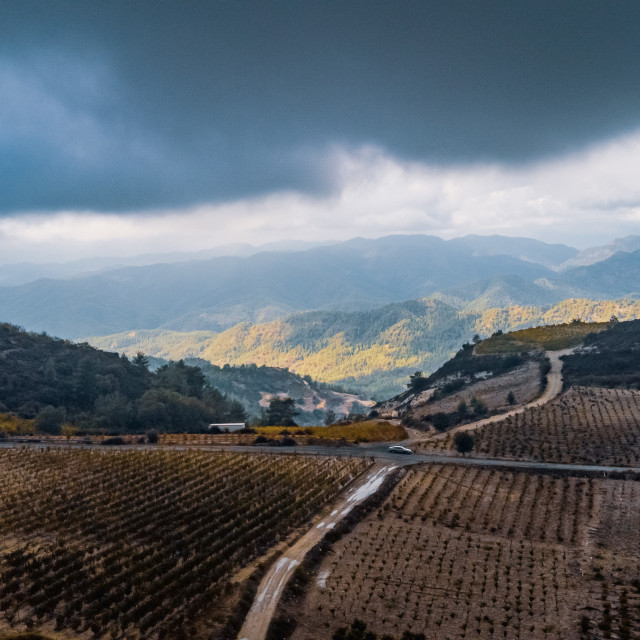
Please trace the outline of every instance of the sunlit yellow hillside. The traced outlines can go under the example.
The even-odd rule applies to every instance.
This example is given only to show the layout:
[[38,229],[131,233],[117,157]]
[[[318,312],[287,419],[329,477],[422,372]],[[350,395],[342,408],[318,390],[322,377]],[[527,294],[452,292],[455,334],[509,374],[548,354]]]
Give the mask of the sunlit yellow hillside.
[[448,359],[475,334],[486,337],[498,330],[509,331],[540,325],[567,323],[576,318],[589,322],[607,322],[614,314],[621,320],[640,318],[640,300],[601,301],[568,299],[550,307],[512,306],[477,312],[456,309],[440,300],[425,299],[395,304],[364,312],[307,312],[270,322],[257,324],[241,323],[221,333],[205,332],[183,333],[160,330],[132,332],[88,340],[94,345],[132,355],[141,350],[149,355],[167,358],[199,357],[217,365],[256,364],[287,368],[301,375],[308,375],[317,380],[356,388],[382,399],[401,391],[409,374],[417,370],[431,372]]

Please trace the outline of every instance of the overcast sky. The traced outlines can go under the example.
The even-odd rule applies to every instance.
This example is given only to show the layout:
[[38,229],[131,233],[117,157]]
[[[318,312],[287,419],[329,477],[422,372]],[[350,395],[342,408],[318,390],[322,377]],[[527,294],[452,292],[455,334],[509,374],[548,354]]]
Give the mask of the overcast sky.
[[640,231],[640,3],[636,0],[450,0],[411,2],[400,0],[193,1],[1,0],[0,11],[0,262],[206,248],[230,242],[262,243],[283,238],[314,240],[417,232],[449,237],[473,233],[525,235],[582,247]]

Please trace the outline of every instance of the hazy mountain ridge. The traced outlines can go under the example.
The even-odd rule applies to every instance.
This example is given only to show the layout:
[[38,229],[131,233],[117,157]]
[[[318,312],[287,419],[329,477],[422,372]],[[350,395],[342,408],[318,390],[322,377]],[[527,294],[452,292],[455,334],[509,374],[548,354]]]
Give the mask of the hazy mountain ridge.
[[579,254],[577,249],[561,244],[550,244],[524,237],[509,237],[507,242],[505,236],[495,235],[490,236],[468,235],[461,238],[456,238],[449,241],[449,244],[466,248],[474,256],[507,255],[528,262],[540,264],[554,270],[558,269]]
[[131,256],[101,256],[85,258],[64,262],[54,262],[44,263],[28,262],[0,264],[0,286],[17,286],[45,278],[65,279],[83,277],[117,270],[122,268],[207,260],[225,256],[246,257],[263,251],[302,251],[317,246],[323,246],[336,243],[333,241],[285,241],[273,242],[258,246],[245,243],[234,243],[197,251],[176,251],[165,253],[150,253]]
[[[176,251],[164,253],[149,253],[130,256],[102,256],[83,258],[65,262],[51,262],[47,263],[31,262],[0,264],[0,286],[19,286],[44,278],[65,279],[90,276],[117,270],[122,268],[207,260],[223,256],[246,257],[262,252],[300,252],[319,246],[341,244],[337,241],[302,241],[284,240],[257,246],[246,243],[236,243],[195,251]],[[581,251],[563,244],[551,244],[524,237],[517,237],[468,235],[446,241],[449,247],[466,250],[471,256],[486,256],[505,255],[527,262],[537,263],[554,270],[590,265],[608,258],[618,251],[632,252],[640,249],[640,236],[630,236],[616,239],[606,245],[591,247]]]
[[629,296],[635,297],[640,296],[640,250],[632,252],[619,251],[607,259],[588,266],[574,268],[563,273],[560,282],[564,285],[565,289],[573,291],[575,295],[579,295],[583,292],[590,291],[590,297],[607,299],[616,297]]
[[115,333],[129,330],[158,328],[223,330],[243,321],[269,320],[299,311],[316,309],[354,299],[370,305],[413,299],[466,284],[471,280],[513,274],[530,280],[553,275],[546,267],[503,255],[470,256],[468,247],[456,247],[439,238],[424,236],[390,236],[375,240],[355,239],[343,243],[292,253],[263,252],[245,258],[225,257],[202,261],[125,268],[98,275],[70,280],[40,280],[23,286],[0,288],[0,316],[33,330],[45,331],[66,337]]
[[358,238],[345,242],[293,252],[264,251],[245,257],[224,256],[212,259],[122,268],[91,276],[62,280],[43,279],[16,287],[0,287],[0,317],[28,328],[70,338],[117,333],[130,330],[165,328],[180,331],[209,330],[219,332],[243,322],[262,323],[285,317],[302,310],[372,308],[392,303],[440,294],[441,299],[455,306],[477,310],[510,305],[548,305],[570,297],[617,298],[636,294],[640,267],[640,253],[620,253],[594,265],[556,272],[562,260],[576,250],[560,245],[549,245],[528,239],[472,236],[446,241],[432,236],[390,236],[373,240]]
[[640,235],[633,235],[622,238],[617,238],[605,245],[600,246],[590,247],[579,252],[561,265],[562,269],[584,266],[588,266],[602,261],[612,256],[619,251],[632,253],[636,251],[640,250]]

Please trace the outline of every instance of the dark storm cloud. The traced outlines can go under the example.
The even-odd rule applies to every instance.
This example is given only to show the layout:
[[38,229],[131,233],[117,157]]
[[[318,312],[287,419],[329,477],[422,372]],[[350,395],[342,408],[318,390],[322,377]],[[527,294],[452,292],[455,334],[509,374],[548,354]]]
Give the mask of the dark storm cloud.
[[130,210],[184,206],[284,189],[320,192],[331,190],[333,178],[327,152],[334,145],[375,145],[398,157],[445,163],[490,160],[520,162],[560,153],[640,126],[640,39],[640,4],[636,1],[518,1],[441,0],[437,2],[328,1],[184,2],[139,1],[38,2],[6,0],[0,4],[0,212],[61,209]]

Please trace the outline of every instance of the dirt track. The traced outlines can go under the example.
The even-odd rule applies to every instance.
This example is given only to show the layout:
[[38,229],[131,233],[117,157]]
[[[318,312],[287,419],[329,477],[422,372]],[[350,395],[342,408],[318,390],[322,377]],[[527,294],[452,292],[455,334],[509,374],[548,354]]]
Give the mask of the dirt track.
[[386,476],[396,466],[382,466],[378,464],[368,470],[333,508],[330,513],[320,522],[316,524],[301,538],[286,551],[283,555],[271,568],[260,584],[257,595],[238,636],[242,640],[264,640],[266,634],[280,597],[283,588],[296,568],[302,561],[307,552],[322,539],[328,529],[332,528],[360,502],[377,491]]
[[560,358],[573,352],[573,348],[559,351],[549,351],[544,354],[549,358],[551,365],[551,369],[547,376],[547,384],[545,389],[541,396],[528,404],[511,410],[507,412],[474,422],[458,426],[443,433],[411,442],[411,444],[417,445],[420,441],[429,440],[439,440],[447,437],[452,433],[460,431],[471,431],[487,425],[501,421],[508,417],[523,413],[528,409],[541,406],[548,403],[555,398],[561,393],[563,384],[562,371],[563,362]]

